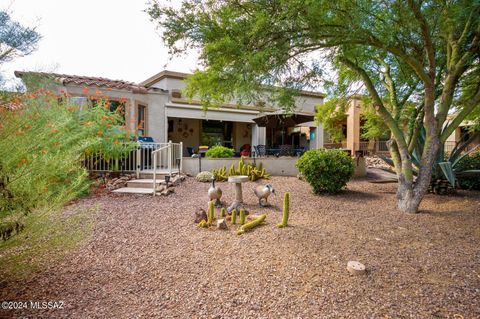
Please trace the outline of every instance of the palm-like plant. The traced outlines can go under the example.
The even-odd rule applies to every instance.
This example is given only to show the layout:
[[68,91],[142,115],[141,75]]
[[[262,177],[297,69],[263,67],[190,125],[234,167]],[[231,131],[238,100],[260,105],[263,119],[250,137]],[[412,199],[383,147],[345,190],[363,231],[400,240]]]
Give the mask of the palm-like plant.
[[[469,177],[475,175],[480,175],[480,170],[462,170],[459,164],[463,158],[475,151],[478,150],[480,145],[477,145],[471,149],[466,151],[467,147],[480,135],[480,131],[476,131],[466,139],[462,139],[458,142],[456,144],[453,150],[448,154],[445,150],[445,145],[441,144],[438,151],[435,163],[433,167],[430,189],[435,193],[440,194],[444,193],[449,184],[455,189],[459,184],[458,180],[462,178]],[[411,154],[412,162],[414,166],[414,173],[416,176],[419,170],[422,151],[424,149],[426,133],[424,128],[422,126],[415,148]],[[386,163],[393,167],[394,164],[391,158],[380,156]]]

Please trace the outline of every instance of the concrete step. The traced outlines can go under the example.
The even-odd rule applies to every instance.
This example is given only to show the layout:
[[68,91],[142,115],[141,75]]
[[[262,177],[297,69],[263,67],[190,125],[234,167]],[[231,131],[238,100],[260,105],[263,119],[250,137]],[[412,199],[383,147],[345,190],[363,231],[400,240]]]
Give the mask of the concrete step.
[[153,189],[151,188],[137,188],[124,187],[112,191],[115,193],[136,194],[153,194]]
[[[153,179],[135,179],[127,182],[127,186],[130,188],[149,188],[153,189]],[[165,183],[164,177],[160,177],[162,178],[157,178],[156,183],[157,187],[158,186]]]
[[[139,174],[139,178],[144,179],[152,179],[153,177],[153,170],[141,170]],[[158,170],[158,168],[156,174],[157,180],[164,180],[165,175],[169,175],[169,172],[165,170]],[[178,174],[178,170],[172,170],[172,175],[174,175]]]

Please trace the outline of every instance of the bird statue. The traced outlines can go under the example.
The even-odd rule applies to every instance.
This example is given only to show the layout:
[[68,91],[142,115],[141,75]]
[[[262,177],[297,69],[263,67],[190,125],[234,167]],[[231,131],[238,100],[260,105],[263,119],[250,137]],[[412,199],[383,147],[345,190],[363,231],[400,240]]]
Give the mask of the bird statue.
[[[254,189],[254,194],[258,197],[259,201],[259,205],[260,207],[264,207],[267,206],[268,203],[267,202],[268,198],[272,193],[275,194],[275,190],[271,184],[267,184],[264,186],[260,185],[255,188]],[[265,203],[266,204],[262,204],[262,199],[264,199]]]
[[220,199],[222,196],[222,190],[217,186],[215,186],[215,179],[213,176],[212,180],[212,184],[208,190],[208,194],[209,198],[211,201],[215,200],[215,206],[217,207],[221,207],[221,204]]

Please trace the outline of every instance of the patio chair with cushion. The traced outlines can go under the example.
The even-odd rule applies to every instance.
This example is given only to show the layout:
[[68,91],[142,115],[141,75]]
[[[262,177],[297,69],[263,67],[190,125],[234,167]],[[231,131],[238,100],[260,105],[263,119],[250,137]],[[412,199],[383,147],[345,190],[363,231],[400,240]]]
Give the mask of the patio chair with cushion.
[[257,158],[258,157],[265,157],[267,155],[266,146],[267,145],[258,145],[254,146]]
[[251,148],[250,144],[244,144],[240,149],[240,156],[242,156],[246,157],[250,156],[250,152]]

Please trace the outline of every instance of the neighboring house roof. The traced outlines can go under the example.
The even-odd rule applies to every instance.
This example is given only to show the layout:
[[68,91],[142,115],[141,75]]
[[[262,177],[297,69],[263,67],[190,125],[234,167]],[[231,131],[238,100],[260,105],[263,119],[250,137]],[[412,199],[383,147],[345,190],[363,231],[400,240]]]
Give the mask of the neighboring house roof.
[[22,78],[25,75],[37,75],[50,78],[57,82],[61,83],[63,85],[70,84],[82,86],[92,86],[109,88],[116,89],[121,89],[130,91],[134,93],[147,93],[149,89],[143,85],[121,80],[113,80],[101,77],[96,77],[84,76],[61,74],[53,73],[37,72],[33,72],[15,71],[14,73],[16,77]]
[[[139,84],[142,85],[146,87],[149,87],[159,81],[165,78],[185,79],[192,74],[172,71],[166,70],[165,70],[158,73],[144,81]],[[300,90],[299,93],[303,96],[307,96],[323,98],[325,97],[325,94],[318,92]]]

